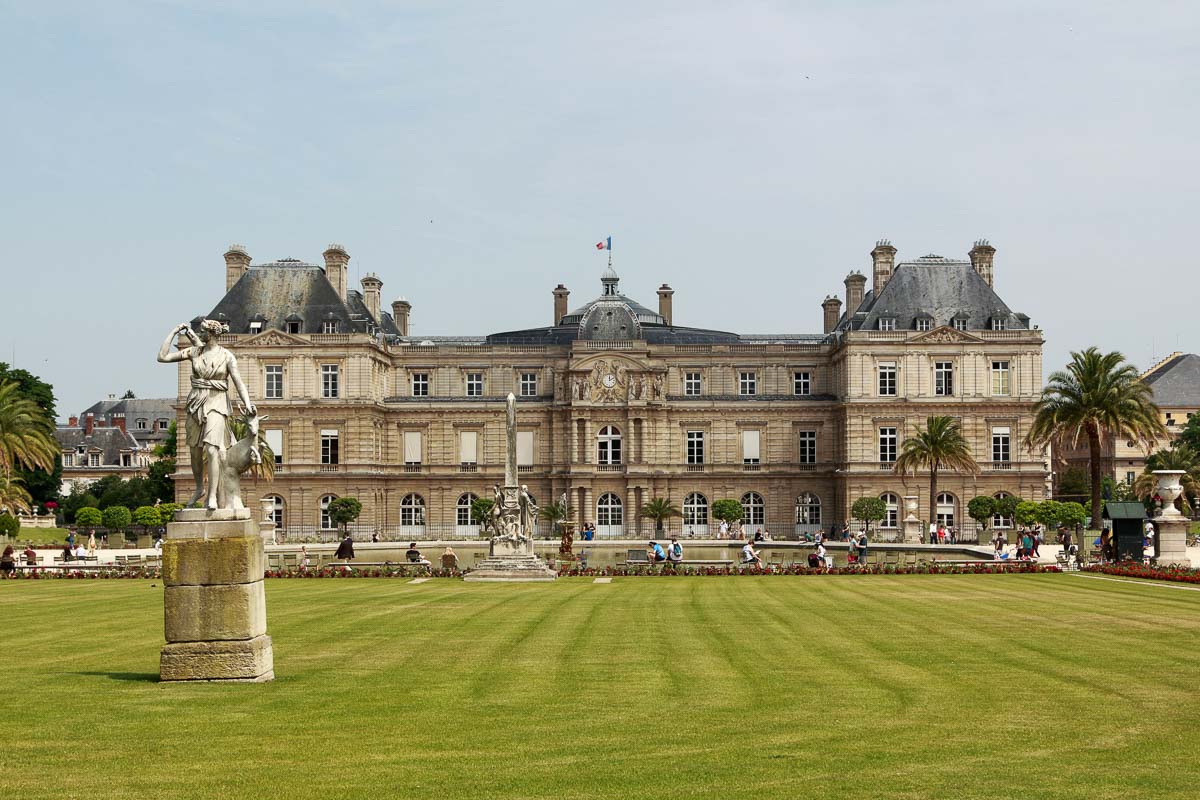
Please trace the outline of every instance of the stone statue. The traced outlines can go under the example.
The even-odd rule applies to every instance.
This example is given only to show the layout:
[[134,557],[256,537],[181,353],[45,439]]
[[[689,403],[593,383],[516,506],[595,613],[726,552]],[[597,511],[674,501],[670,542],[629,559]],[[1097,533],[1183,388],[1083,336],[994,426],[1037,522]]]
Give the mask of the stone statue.
[[522,534],[531,538],[536,529],[536,523],[538,516],[539,508],[528,491],[528,485],[522,484],[520,488],[519,500],[520,506],[520,517]]
[[[228,388],[232,385],[249,420],[255,418],[257,413],[238,371],[236,357],[217,343],[219,335],[228,331],[227,325],[215,320],[205,320],[201,323],[198,337],[187,323],[176,326],[162,343],[158,356],[159,363],[172,363],[187,360],[191,361],[191,388],[186,401],[187,423],[187,442],[196,490],[188,506],[205,497],[206,509],[233,508],[233,499],[227,491],[223,500],[221,490],[223,466],[229,441],[227,421],[230,411]],[[185,336],[194,344],[171,353],[171,346],[181,334]],[[242,507],[238,496],[238,508]]]

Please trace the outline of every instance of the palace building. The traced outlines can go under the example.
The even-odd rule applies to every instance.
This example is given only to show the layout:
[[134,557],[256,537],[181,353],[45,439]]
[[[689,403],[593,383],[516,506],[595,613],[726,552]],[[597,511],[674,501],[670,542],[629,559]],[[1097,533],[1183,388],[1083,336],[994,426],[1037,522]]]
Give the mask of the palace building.
[[[402,298],[383,308],[381,279],[368,273],[357,290],[348,286],[348,252],[331,244],[319,265],[288,259],[254,265],[244,248],[233,245],[225,255],[226,294],[207,315],[231,326],[221,343],[234,352],[276,459],[274,482],[246,480],[246,500],[273,497],[277,524],[293,536],[333,529],[325,509],[332,498],[354,495],[364,506],[356,531],[410,539],[476,535],[469,503],[502,481],[505,449],[504,399],[511,391],[518,399],[518,463],[522,481],[542,506],[566,495],[578,521],[596,523],[599,535],[646,539],[655,524],[637,513],[651,498],[667,498],[684,513],[667,525],[672,533],[707,534],[714,501],[731,497],[742,502],[746,528],[767,527],[776,539],[844,522],[855,499],[869,494],[887,501],[883,531],[898,529],[905,495],[918,495],[923,520],[936,516],[971,534],[965,503],[978,494],[1044,498],[1048,468],[1044,452],[1029,452],[1023,444],[1042,385],[1042,333],[1002,301],[993,289],[995,248],[980,240],[963,261],[931,255],[897,263],[895,247],[883,240],[871,251],[870,276],[854,271],[844,279],[845,301],[827,295],[822,333],[750,335],[680,325],[673,315],[671,286],[658,288],[657,311],[623,294],[611,266],[601,277],[598,294],[573,309],[564,285],[552,289],[553,315],[548,326],[465,338],[410,332],[411,304]],[[904,482],[891,472],[900,444],[933,414],[959,417],[981,469],[977,476],[941,471],[935,508],[929,509],[927,473]],[[180,452],[177,493],[185,501],[193,491],[186,452]],[[189,364],[179,371],[180,410],[189,387]]]

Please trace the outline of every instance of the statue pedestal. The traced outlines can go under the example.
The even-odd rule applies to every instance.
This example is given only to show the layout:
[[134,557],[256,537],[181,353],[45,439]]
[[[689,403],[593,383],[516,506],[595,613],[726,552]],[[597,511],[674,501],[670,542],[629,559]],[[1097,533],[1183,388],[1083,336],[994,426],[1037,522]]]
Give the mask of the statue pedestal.
[[263,578],[266,561],[260,524],[252,520],[248,509],[224,510],[185,509],[176,513],[176,521],[169,523],[163,547],[164,629],[166,643],[160,654],[160,680],[165,681],[221,681],[262,682],[274,679],[272,643],[267,634],[265,596]]
[[1156,530],[1156,550],[1157,554],[1153,559],[1154,563],[1160,566],[1176,566],[1191,567],[1191,561],[1186,552],[1186,538],[1189,525],[1189,519],[1177,513],[1169,516],[1159,516],[1153,519]]

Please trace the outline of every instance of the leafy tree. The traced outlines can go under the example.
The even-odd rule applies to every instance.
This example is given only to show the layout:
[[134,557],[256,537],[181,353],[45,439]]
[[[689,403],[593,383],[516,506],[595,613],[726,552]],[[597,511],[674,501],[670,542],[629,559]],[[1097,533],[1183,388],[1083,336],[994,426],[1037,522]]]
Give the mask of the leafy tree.
[[490,498],[480,497],[476,497],[471,503],[471,521],[473,524],[486,525],[494,505],[494,500]]
[[851,517],[864,522],[869,530],[872,523],[883,519],[886,514],[886,504],[881,498],[872,496],[864,496],[855,500],[851,508]]
[[916,435],[905,440],[892,470],[898,475],[915,474],[919,469],[926,468],[930,471],[929,520],[936,519],[936,506],[938,474],[940,468],[945,467],[961,472],[977,474],[980,469],[971,455],[970,448],[956,419],[948,416],[933,416],[928,418],[925,429],[918,427]]
[[0,362],[0,384],[13,381],[19,386],[17,393],[40,408],[48,437],[53,446],[53,458],[49,468],[28,464],[17,467],[14,471],[30,494],[33,504],[42,505],[58,498],[62,477],[61,454],[53,435],[56,416],[55,398],[52,385],[25,370],[10,368],[8,364]]
[[740,522],[743,516],[743,509],[742,505],[739,501],[731,499],[721,499],[713,502],[712,507],[712,515],[715,519],[726,522],[731,526]]
[[1006,495],[1008,496],[996,499],[996,515],[1006,518],[1014,518],[1015,512],[1018,505],[1022,502],[1021,498],[1014,495]]
[[[564,520],[569,519],[574,510],[568,504],[561,502],[554,502],[541,507],[539,511],[539,517],[550,522],[556,526]],[[493,500],[486,500],[487,506],[486,512],[489,514],[493,505]]]
[[640,509],[639,517],[655,519],[655,530],[660,533],[663,529],[663,522],[672,517],[682,516],[682,512],[667,499],[659,498],[653,498]]
[[172,503],[163,503],[158,507],[161,519],[161,524],[167,524],[173,521],[175,513],[184,507],[182,504],[170,502]]
[[175,496],[175,489],[173,475],[176,465],[175,458],[154,460],[148,467],[146,479],[149,496],[163,503],[173,501]]
[[134,511],[132,517],[133,522],[144,527],[159,527],[162,523],[162,519],[160,508],[156,506],[145,505],[137,507]]
[[1055,527],[1060,517],[1061,509],[1062,504],[1051,499],[1044,500],[1037,504],[1037,509],[1035,513],[1035,520],[1047,529]]
[[1083,525],[1087,517],[1087,513],[1082,505],[1076,502],[1065,502],[1060,504],[1058,515],[1058,523],[1063,526],[1070,528],[1074,528]]
[[348,525],[358,519],[362,509],[361,502],[353,497],[339,497],[329,503],[329,516],[332,521],[341,526],[344,534],[348,531]]
[[[1025,441],[1028,447],[1044,447],[1056,439],[1065,441],[1074,447],[1082,437],[1088,441],[1091,502],[1092,508],[1099,509],[1101,500],[1102,441],[1105,436],[1142,442],[1147,445],[1168,434],[1153,400],[1150,386],[1140,380],[1137,370],[1118,352],[1103,354],[1094,346],[1082,352],[1072,352],[1072,359],[1065,369],[1052,373],[1034,409],[1035,418]],[[1091,527],[1096,528],[1099,520],[1093,518]]]
[[1086,471],[1079,467],[1070,467],[1063,472],[1059,479],[1058,492],[1060,496],[1073,497],[1083,497],[1089,494],[1088,476]]
[[1193,452],[1200,453],[1200,413],[1194,413],[1189,416],[1186,423],[1175,440],[1175,447],[1185,446],[1189,447]]
[[14,516],[7,513],[0,513],[0,536],[5,536],[12,538],[16,537],[20,530],[20,521]]
[[997,514],[999,503],[996,498],[986,495],[973,497],[967,504],[967,509],[968,515],[978,523],[982,529],[986,529],[991,518]]
[[61,508],[65,522],[70,523],[76,521],[76,511],[86,507],[99,507],[99,499],[89,491],[89,486],[74,484],[71,493],[62,500]]
[[79,509],[75,512],[74,517],[76,525],[83,527],[94,527],[103,524],[103,517],[101,511],[97,508],[93,506],[87,506]]
[[121,532],[128,528],[132,521],[132,516],[130,510],[124,506],[111,506],[105,508],[102,513],[103,525],[111,531]]
[[1013,515],[1015,520],[1019,525],[1026,526],[1034,524],[1037,520],[1039,511],[1037,503],[1029,501],[1021,501],[1016,507]]

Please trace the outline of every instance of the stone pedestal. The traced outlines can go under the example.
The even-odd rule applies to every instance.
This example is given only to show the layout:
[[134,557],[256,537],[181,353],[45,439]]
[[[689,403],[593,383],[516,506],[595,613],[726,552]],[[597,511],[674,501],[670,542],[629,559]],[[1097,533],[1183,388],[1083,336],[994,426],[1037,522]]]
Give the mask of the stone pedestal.
[[1161,566],[1178,566],[1191,567],[1191,561],[1186,551],[1186,539],[1189,523],[1187,518],[1177,514],[1172,516],[1160,516],[1153,519],[1156,530],[1157,555],[1153,559],[1154,563]]
[[917,518],[916,513],[918,505],[918,497],[914,496],[904,496],[906,515],[903,521],[903,541],[906,543],[919,543],[922,541],[923,527],[923,523]]
[[163,545],[164,627],[166,643],[160,655],[160,679],[164,681],[192,680],[260,682],[274,679],[271,638],[267,635],[265,596],[263,577],[266,561],[260,524],[252,520],[248,509],[207,511],[202,509],[187,509],[177,512],[175,521],[169,524]]
[[557,579],[557,573],[534,553],[532,538],[527,538],[522,542],[497,537],[490,540],[489,557],[477,563],[471,571],[465,574],[463,580],[469,582],[547,582]]

